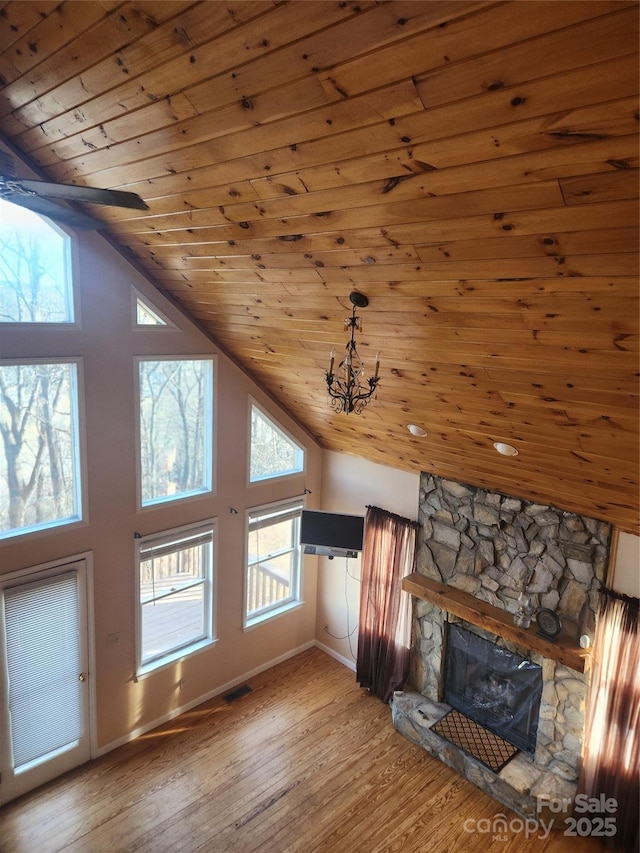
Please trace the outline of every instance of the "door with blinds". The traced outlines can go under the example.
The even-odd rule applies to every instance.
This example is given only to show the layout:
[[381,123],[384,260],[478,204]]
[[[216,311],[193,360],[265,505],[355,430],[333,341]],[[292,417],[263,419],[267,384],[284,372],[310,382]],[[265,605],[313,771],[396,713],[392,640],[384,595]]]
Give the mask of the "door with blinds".
[[0,805],[90,759],[90,748],[86,561],[81,560],[8,580],[0,579],[0,707],[3,715],[0,727]]

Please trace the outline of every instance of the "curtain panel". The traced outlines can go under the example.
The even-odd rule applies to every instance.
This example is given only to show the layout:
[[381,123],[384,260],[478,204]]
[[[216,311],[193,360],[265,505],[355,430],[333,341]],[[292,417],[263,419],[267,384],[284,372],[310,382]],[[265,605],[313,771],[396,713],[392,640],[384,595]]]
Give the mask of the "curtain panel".
[[408,677],[411,615],[411,598],[401,587],[403,577],[413,570],[418,523],[376,507],[368,507],[365,520],[365,533],[362,560],[361,591],[356,676],[359,684],[386,703],[391,699],[393,691],[403,686]]
[[617,833],[606,840],[609,846],[630,851],[638,851],[638,842],[640,755],[640,670],[639,599],[626,596],[605,588],[602,592],[599,618],[594,642],[592,675],[586,704],[585,735],[578,791],[590,798],[610,797],[618,801],[614,815]]

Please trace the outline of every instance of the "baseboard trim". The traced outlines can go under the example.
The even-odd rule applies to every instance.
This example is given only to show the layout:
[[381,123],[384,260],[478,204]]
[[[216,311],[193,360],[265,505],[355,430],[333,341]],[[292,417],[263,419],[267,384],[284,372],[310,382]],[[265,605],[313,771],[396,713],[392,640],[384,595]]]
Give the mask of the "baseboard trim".
[[356,666],[355,662],[344,657],[326,645],[316,640],[315,642],[315,646],[338,661],[351,670],[355,672],[356,670]]
[[[91,758],[97,758],[149,732],[168,721],[217,696],[230,690],[249,679],[306,650],[318,646],[332,656],[336,657],[335,653],[312,640],[273,659],[264,664],[249,671],[226,683],[221,685],[193,700],[173,710],[149,723],[135,729],[118,739],[98,748]],[[345,662],[338,656],[338,660]]]

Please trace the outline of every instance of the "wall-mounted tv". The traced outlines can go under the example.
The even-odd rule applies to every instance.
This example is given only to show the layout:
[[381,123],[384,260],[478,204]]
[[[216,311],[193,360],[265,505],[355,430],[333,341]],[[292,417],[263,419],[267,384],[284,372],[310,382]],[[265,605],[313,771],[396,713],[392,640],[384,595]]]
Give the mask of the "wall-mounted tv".
[[327,556],[331,559],[336,556],[357,557],[363,546],[364,516],[331,513],[326,511],[302,510],[300,541],[304,548],[304,553]]

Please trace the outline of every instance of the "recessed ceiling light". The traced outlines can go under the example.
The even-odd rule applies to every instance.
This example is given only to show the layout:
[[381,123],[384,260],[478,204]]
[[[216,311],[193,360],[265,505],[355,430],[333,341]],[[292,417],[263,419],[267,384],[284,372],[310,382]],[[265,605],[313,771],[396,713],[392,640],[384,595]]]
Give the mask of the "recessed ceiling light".
[[519,452],[516,448],[509,444],[501,442],[494,442],[493,445],[497,452],[503,455],[508,456],[517,456]]
[[413,424],[407,424],[407,428],[412,435],[419,437],[425,437],[428,432],[421,427],[417,425]]

